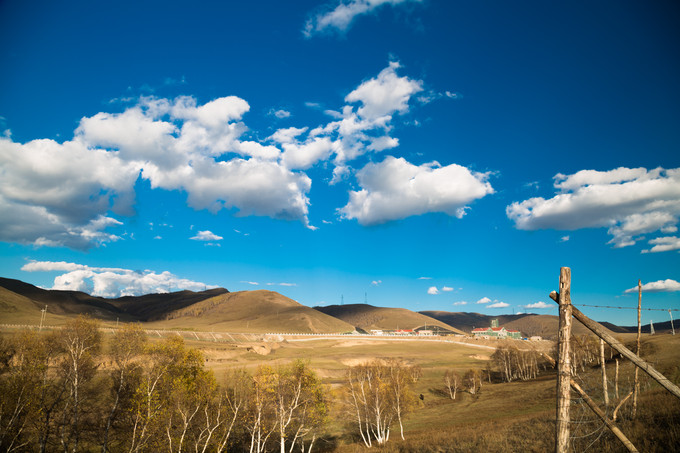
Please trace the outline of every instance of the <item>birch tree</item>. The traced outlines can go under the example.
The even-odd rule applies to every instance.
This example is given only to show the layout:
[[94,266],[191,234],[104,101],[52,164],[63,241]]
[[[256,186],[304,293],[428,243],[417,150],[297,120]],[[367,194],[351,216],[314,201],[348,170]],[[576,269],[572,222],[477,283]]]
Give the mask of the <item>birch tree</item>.
[[411,367],[400,362],[388,362],[374,361],[366,364],[350,367],[347,372],[345,385],[346,401],[349,413],[365,445],[370,448],[374,442],[379,445],[384,445],[389,439],[392,424],[397,420],[403,437],[403,429],[402,418],[412,409],[415,396],[413,389],[414,380]]
[[64,352],[64,357],[60,367],[67,383],[69,393],[63,413],[60,429],[60,440],[63,450],[75,452],[79,450],[79,445],[81,438],[81,433],[85,424],[82,419],[84,414],[85,386],[94,376],[99,364],[97,363],[101,340],[97,322],[87,317],[80,316],[74,320],[69,321],[59,333],[57,339]]
[[101,442],[101,449],[102,453],[109,451],[109,441],[114,422],[120,417],[122,410],[130,406],[134,389],[139,383],[142,367],[141,359],[146,341],[146,336],[140,325],[130,323],[114,333],[111,343],[110,353],[113,363],[113,369],[111,373],[111,396],[110,409],[106,415]]
[[456,394],[461,384],[461,379],[459,374],[453,370],[447,370],[444,375],[444,382],[448,391],[450,399],[455,400],[456,398]]

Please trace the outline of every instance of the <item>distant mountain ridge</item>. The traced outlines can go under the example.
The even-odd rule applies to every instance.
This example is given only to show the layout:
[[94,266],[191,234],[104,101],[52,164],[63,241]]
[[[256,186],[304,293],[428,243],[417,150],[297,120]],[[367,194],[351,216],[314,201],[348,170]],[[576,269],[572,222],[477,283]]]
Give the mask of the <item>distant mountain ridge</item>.
[[120,298],[110,299],[94,296],[79,291],[59,290],[46,290],[18,280],[4,278],[0,277],[0,286],[8,290],[32,300],[37,303],[40,308],[44,305],[48,305],[51,313],[66,315],[75,314],[88,314],[103,319],[115,320],[121,316],[139,321],[150,321],[163,318],[165,312],[182,308],[229,291],[223,288],[218,288],[200,292],[185,291],[137,296],[125,296]]
[[36,324],[40,317],[40,310],[48,306],[48,322],[64,323],[69,317],[85,314],[104,321],[143,322],[150,328],[181,328],[238,332],[265,332],[335,333],[353,331],[353,326],[306,306],[275,292],[269,291],[246,291],[231,293],[225,288],[217,288],[200,292],[184,291],[107,299],[76,291],[45,290],[18,280],[0,278],[0,318],[4,323],[25,324]]
[[[5,323],[34,325],[39,322],[42,308],[48,305],[48,323],[62,324],[69,318],[83,313],[103,321],[142,322],[153,328],[192,329],[239,332],[272,332],[329,333],[350,332],[356,328],[368,331],[375,329],[390,330],[424,328],[438,328],[460,334],[469,334],[474,327],[488,327],[492,319],[497,318],[500,326],[520,331],[523,336],[539,336],[549,339],[555,338],[558,327],[558,316],[526,314],[492,316],[476,313],[433,311],[414,312],[403,308],[378,307],[365,304],[336,305],[310,308],[276,292],[263,290],[231,292],[222,287],[200,292],[184,291],[107,299],[76,291],[46,290],[24,282],[0,277],[0,322]],[[637,326],[621,327],[605,322],[601,324],[612,333],[635,333]],[[670,322],[654,323],[656,333],[671,332]],[[576,321],[572,328],[575,335],[588,334],[588,330]],[[642,325],[642,332],[649,333],[649,324]]]
[[[513,315],[497,315],[493,316],[476,313],[436,311],[421,311],[421,313],[447,323],[467,332],[476,327],[489,327],[492,319],[498,319],[500,328],[519,330],[524,337],[539,336],[546,339],[554,339],[558,331],[559,317],[552,315],[543,315],[526,313]],[[589,330],[579,322],[574,321],[572,325],[572,333],[576,335],[591,334]],[[623,333],[627,331],[609,323],[604,323],[604,327],[611,333]]]

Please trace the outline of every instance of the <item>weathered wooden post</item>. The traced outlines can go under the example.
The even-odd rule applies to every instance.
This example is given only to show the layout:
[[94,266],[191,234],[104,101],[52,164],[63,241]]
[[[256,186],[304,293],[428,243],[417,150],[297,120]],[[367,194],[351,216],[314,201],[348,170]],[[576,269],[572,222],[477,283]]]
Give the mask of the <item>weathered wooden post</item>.
[[[641,288],[642,290],[641,279],[638,282],[638,300],[637,321],[637,325],[638,329],[637,334],[636,351],[636,355],[640,358],[640,347],[641,325]],[[634,419],[636,414],[638,394],[639,390],[639,376],[638,378],[639,369],[637,366],[635,369],[634,381],[633,406],[632,415]]]
[[[605,364],[604,345],[605,343],[603,339],[600,339],[600,360],[601,364],[602,380],[604,400],[605,406],[609,406],[608,384],[607,379],[606,368]],[[637,367],[636,370],[637,372]]]
[[570,340],[572,320],[572,310],[570,294],[571,274],[571,269],[563,266],[560,270],[558,302],[559,308],[558,355],[557,398],[556,421],[556,453],[565,453],[569,452],[570,422],[570,405],[571,399],[570,391],[571,375],[570,352]]

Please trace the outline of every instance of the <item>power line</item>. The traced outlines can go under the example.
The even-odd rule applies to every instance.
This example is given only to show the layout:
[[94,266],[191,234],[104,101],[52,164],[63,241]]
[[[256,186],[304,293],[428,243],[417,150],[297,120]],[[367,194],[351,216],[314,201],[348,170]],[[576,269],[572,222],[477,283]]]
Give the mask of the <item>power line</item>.
[[[601,306],[597,305],[579,304],[573,304],[576,306],[581,306],[598,308],[619,309],[630,309],[637,310],[637,307],[633,307]],[[641,308],[641,310],[654,311],[665,311],[663,312],[672,311],[680,311],[680,309],[673,309],[645,308]]]

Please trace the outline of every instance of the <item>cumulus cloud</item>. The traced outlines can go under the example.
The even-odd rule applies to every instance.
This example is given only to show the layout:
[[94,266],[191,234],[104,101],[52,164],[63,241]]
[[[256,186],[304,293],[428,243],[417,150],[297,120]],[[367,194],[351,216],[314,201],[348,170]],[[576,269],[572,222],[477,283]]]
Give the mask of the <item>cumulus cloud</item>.
[[443,288],[442,286],[442,291],[446,292],[450,292],[454,291],[454,288],[445,286]]
[[341,111],[333,111],[334,121],[319,126],[308,131],[304,128],[286,128],[275,132],[270,139],[283,145],[284,151],[283,161],[291,168],[305,169],[321,160],[331,158],[334,166],[332,183],[336,183],[350,174],[349,162],[367,153],[378,152],[398,146],[398,139],[390,136],[394,114],[408,114],[410,99],[422,89],[423,82],[398,75],[397,70],[401,65],[397,62],[393,61],[376,76],[363,82],[345,97],[347,104],[342,107]]
[[333,142],[327,137],[317,137],[309,139],[303,143],[284,143],[282,146],[284,150],[282,161],[285,167],[289,169],[307,169],[320,161],[328,159],[334,147]]
[[152,188],[186,191],[189,206],[214,212],[224,209],[237,209],[237,215],[255,215],[302,221],[306,226],[311,180],[303,173],[291,171],[278,161],[283,152],[275,146],[240,139],[247,128],[240,119],[250,108],[246,101],[234,96],[219,98],[202,105],[188,95],[173,100],[143,97],[133,106],[120,113],[101,113],[81,119],[73,140],[60,143],[50,140],[36,140],[23,144],[14,142],[9,138],[0,138],[0,169],[5,176],[0,182],[0,240],[82,248],[119,239],[117,235],[104,231],[121,223],[109,214],[128,215],[133,213],[134,185],[139,177],[149,180]]
[[415,166],[404,159],[389,156],[381,163],[369,163],[356,175],[363,190],[350,192],[350,199],[347,205],[339,210],[343,217],[349,219],[357,219],[362,225],[371,225],[432,212],[440,212],[459,218],[464,217],[468,203],[494,192],[492,186],[486,181],[488,174],[474,173],[464,167],[454,164],[444,167],[434,163]]
[[454,302],[453,305],[456,306],[466,305],[469,303],[465,301],[457,301],[459,302]]
[[[642,285],[642,292],[673,292],[680,291],[680,282],[670,279],[660,280]],[[638,293],[638,286],[625,290],[625,293]]]
[[330,31],[343,32],[347,31],[356,17],[374,12],[378,8],[389,5],[394,6],[407,3],[417,3],[423,0],[341,0],[334,8],[330,5],[325,7],[322,11],[309,18],[305,24],[303,31],[305,37],[310,38],[315,34]]
[[640,168],[633,169],[621,167],[610,171],[583,170],[571,175],[556,174],[554,187],[560,191],[553,198],[547,199],[539,197],[511,204],[506,209],[507,216],[514,221],[517,228],[527,230],[549,229],[566,230],[606,227],[612,238],[609,242],[616,247],[626,247],[634,244],[647,234],[659,232],[667,233],[677,231],[677,225],[680,214],[680,169],[667,169],[659,168],[651,170]]
[[277,109],[279,110],[271,109],[270,110],[268,114],[280,119],[288,118],[292,115],[291,114],[290,112],[283,109]]
[[380,280],[374,280],[371,282],[371,286],[378,286],[383,282]]
[[82,291],[97,297],[114,298],[125,296],[137,296],[154,293],[165,293],[173,291],[185,290],[200,291],[216,286],[181,278],[167,271],[157,273],[150,270],[138,271],[119,268],[113,268],[93,267],[76,263],[37,261],[31,261],[22,267],[23,271],[32,272],[61,271],[66,273],[55,277],[52,289],[63,290]]
[[223,239],[223,237],[217,235],[208,230],[204,231],[199,231],[197,235],[190,238],[191,240],[204,241],[210,241],[208,242],[224,240]]
[[487,297],[484,297],[480,299],[475,303],[478,304],[486,304],[491,302],[491,299]]
[[0,240],[39,245],[57,245],[83,249],[92,244],[99,244],[117,240],[119,236],[104,232],[106,228],[117,226],[120,222],[106,214],[110,212],[121,214],[131,214],[134,197],[133,187],[139,171],[134,165],[124,161],[118,152],[109,152],[99,149],[90,149],[78,140],[60,143],[50,140],[36,140],[23,144],[14,142],[11,138],[1,137],[0,143]]
[[392,61],[389,66],[381,71],[376,78],[369,79],[347,95],[345,99],[348,103],[360,102],[362,106],[358,108],[357,112],[360,117],[373,120],[397,113],[404,113],[408,111],[408,103],[411,97],[422,90],[422,82],[398,76],[395,71],[401,66],[398,62]]
[[427,293],[427,294],[434,295],[439,294],[439,291],[437,287],[436,286],[432,286],[428,288]]
[[[408,114],[411,98],[423,89],[423,82],[398,75],[399,62],[392,62],[377,75],[362,82],[346,96],[344,105],[332,120],[311,130],[307,126],[278,129],[264,141],[246,139],[244,116],[250,109],[248,102],[236,96],[221,97],[202,104],[189,95],[171,99],[142,96],[120,113],[101,112],[81,119],[71,141],[37,140],[17,144],[7,133],[0,141],[0,240],[42,246],[62,246],[85,249],[124,238],[124,225],[120,217],[134,215],[135,185],[140,178],[148,181],[152,189],[176,190],[186,193],[188,206],[198,210],[230,210],[237,216],[265,216],[277,219],[299,221],[310,229],[308,214],[312,179],[304,172],[313,166],[329,162],[334,166],[332,184],[354,173],[350,163],[363,154],[380,152],[399,146],[399,140],[391,136],[393,116]],[[346,218],[357,218],[363,224],[378,223],[431,211],[441,211],[462,217],[466,203],[492,191],[484,176],[455,165],[441,168],[434,164],[418,166],[390,157],[381,163],[366,167],[358,173],[364,190],[350,193],[350,202],[341,211]],[[414,190],[405,179],[385,178],[391,169],[400,169],[404,178],[409,174],[415,179]],[[406,207],[395,208],[395,199],[405,195]],[[288,111],[271,110],[273,116],[285,117]],[[444,185],[445,178],[454,178]]]
[[541,301],[535,303],[526,305],[525,304],[524,308],[531,309],[545,309],[553,307],[554,306]]
[[495,303],[488,305],[487,308],[505,308],[509,306],[510,305],[504,302],[495,302]]
[[666,237],[661,237],[650,240],[649,243],[653,245],[652,249],[643,250],[642,253],[655,253],[667,251],[680,250],[680,238],[673,236],[668,236]]

